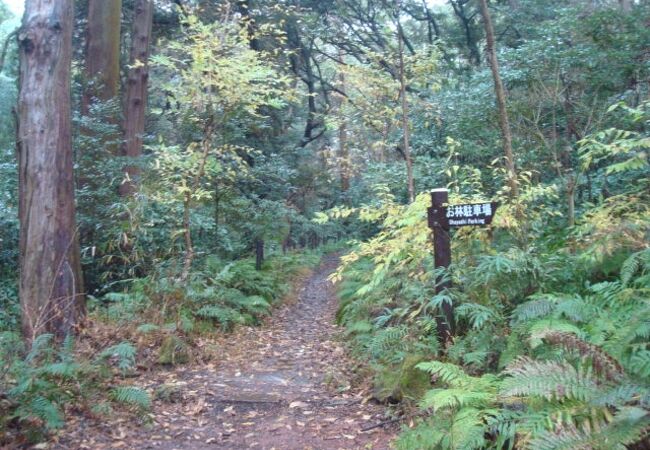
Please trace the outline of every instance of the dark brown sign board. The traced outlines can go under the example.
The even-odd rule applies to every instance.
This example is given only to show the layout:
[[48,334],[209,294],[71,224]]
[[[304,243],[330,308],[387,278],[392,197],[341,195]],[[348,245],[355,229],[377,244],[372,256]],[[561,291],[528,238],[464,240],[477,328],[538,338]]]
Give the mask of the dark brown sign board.
[[[489,202],[453,205],[448,205],[448,189],[436,189],[431,191],[432,205],[428,210],[428,225],[433,231],[434,263],[436,269],[443,267],[448,268],[451,262],[450,228],[468,226],[487,226],[491,224],[498,206],[498,202]],[[438,338],[444,344],[449,343],[454,332],[455,324],[453,308],[452,304],[445,302],[442,306],[442,316],[438,318]],[[443,276],[436,279],[436,295],[451,287],[450,279]]]
[[447,230],[452,227],[473,226],[486,226],[491,224],[495,213],[499,205],[497,202],[487,202],[483,203],[477,203],[442,206],[433,206],[428,209],[428,223],[430,228],[440,227]]

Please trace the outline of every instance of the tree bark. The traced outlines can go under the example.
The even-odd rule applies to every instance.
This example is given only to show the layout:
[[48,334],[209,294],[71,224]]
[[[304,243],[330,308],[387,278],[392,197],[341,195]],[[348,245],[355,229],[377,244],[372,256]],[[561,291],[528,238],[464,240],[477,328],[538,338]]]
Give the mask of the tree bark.
[[[340,172],[340,181],[342,193],[345,193],[350,189],[350,170],[349,151],[347,139],[347,123],[344,110],[345,98],[341,95],[339,105],[339,115],[340,121],[338,133],[339,135],[339,150]],[[344,94],[346,91],[346,81],[344,72],[341,70],[338,75],[339,81],[339,88]],[[339,59],[343,60],[343,52],[339,49]]]
[[262,268],[264,260],[264,246],[265,248],[264,240],[259,237],[255,239],[255,248],[256,258],[255,269],[258,271],[262,270]]
[[22,330],[26,339],[31,340],[40,334],[50,331],[61,339],[74,330],[84,316],[85,308],[79,249],[75,221],[75,198],[71,133],[71,108],[70,91],[72,46],[73,0],[46,1],[42,0],[27,0],[21,29],[19,35],[20,77],[18,141],[19,179],[20,261],[19,292],[22,316]]
[[503,145],[506,161],[506,167],[508,174],[508,181],[510,188],[510,194],[511,198],[516,198],[519,194],[519,188],[517,179],[516,170],[512,147],[512,138],[506,106],[506,100],[504,87],[500,76],[498,63],[495,46],[494,31],[486,0],[479,0],[480,11],[482,16],[486,34],[488,59],[493,77],[500,126],[502,135]]
[[[137,160],[142,154],[143,138],[145,127],[148,88],[149,68],[148,60],[150,51],[152,24],[154,6],[152,0],[136,0],[135,4],[132,35],[132,41],[124,107],[124,156],[131,160]],[[130,163],[125,166],[126,181],[120,187],[120,193],[124,196],[133,195],[137,190],[137,181],[141,172],[136,164]]]
[[89,0],[88,7],[88,20],[85,59],[85,72],[89,85],[82,98],[82,113],[87,116],[93,97],[105,102],[118,96],[120,78],[120,25],[122,0]]
[[404,41],[403,30],[398,21],[399,60],[399,69],[400,89],[402,116],[403,140],[403,153],[406,164],[407,174],[407,186],[409,203],[413,202],[415,198],[415,191],[412,159],[410,149],[409,114],[405,68],[404,53]]

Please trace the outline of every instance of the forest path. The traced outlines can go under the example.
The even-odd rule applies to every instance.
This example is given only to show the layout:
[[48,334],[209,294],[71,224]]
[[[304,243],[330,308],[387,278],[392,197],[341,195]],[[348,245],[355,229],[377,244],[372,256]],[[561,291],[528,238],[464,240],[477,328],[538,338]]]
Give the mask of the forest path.
[[76,432],[78,440],[69,435],[65,440],[75,448],[195,449],[386,449],[397,430],[378,427],[365,432],[361,430],[385,419],[385,407],[366,401],[362,392],[349,386],[351,364],[340,340],[342,330],[334,324],[337,301],[332,283],[327,278],[337,266],[338,257],[326,256],[317,270],[304,282],[297,292],[297,298],[276,310],[263,326],[243,328],[221,340],[222,359],[213,364],[161,372],[158,380],[146,385],[149,390],[172,385],[171,401],[155,400],[153,423],[148,427],[139,427],[125,422]]

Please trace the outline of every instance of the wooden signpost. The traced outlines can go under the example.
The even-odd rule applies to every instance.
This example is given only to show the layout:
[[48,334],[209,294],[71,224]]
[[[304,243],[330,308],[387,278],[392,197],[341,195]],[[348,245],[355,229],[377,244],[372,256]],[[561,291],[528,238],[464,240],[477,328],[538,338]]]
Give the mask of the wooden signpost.
[[[491,224],[498,205],[496,202],[489,202],[468,204],[448,205],[448,189],[435,189],[431,191],[432,205],[428,210],[428,225],[433,230],[434,262],[436,268],[448,268],[451,262],[450,229],[455,227],[472,226],[486,226]],[[446,320],[438,320],[438,334],[442,342],[448,342],[454,331],[455,323],[452,304],[444,302],[441,307]],[[449,279],[438,278],[436,282],[436,293],[440,293],[452,285]]]

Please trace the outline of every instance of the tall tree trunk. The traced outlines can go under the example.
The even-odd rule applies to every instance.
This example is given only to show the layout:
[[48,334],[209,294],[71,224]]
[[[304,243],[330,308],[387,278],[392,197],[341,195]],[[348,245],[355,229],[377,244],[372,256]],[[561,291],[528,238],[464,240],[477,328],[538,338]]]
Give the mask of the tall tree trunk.
[[122,0],[89,0],[88,7],[88,20],[85,59],[85,71],[89,86],[84,93],[82,99],[82,113],[87,116],[93,97],[105,102],[118,96],[120,77],[120,25]]
[[398,20],[399,61],[399,69],[400,89],[402,116],[403,140],[403,152],[406,164],[407,174],[407,186],[409,203],[413,202],[415,198],[415,191],[412,159],[410,149],[409,114],[404,56],[404,39],[403,30]]
[[[148,63],[150,50],[153,13],[154,7],[152,0],[136,0],[135,3],[129,69],[126,86],[126,93],[124,105],[124,155],[130,159],[137,159],[142,155],[143,137],[145,129],[149,71]],[[128,180],[120,186],[120,193],[124,196],[133,195],[137,189],[137,182],[140,172],[136,164],[127,164],[124,170]]]
[[[85,75],[87,84],[81,98],[81,111],[84,116],[90,116],[93,103],[114,100],[118,96],[120,80],[120,29],[122,0],[88,0],[88,18],[85,53]],[[106,157],[117,156],[119,152],[118,141],[121,135],[116,131],[108,134],[95,132],[91,129],[84,128],[80,131],[86,136],[91,137],[100,143],[94,148],[101,148],[101,155]],[[95,169],[95,155],[90,154],[81,160],[81,168],[77,180],[79,187],[88,186],[96,177],[97,173]],[[117,128],[119,124],[119,114],[111,109],[111,113],[102,117],[94,117],[94,119],[111,124]],[[83,156],[85,152],[83,150],[78,153]]]
[[[339,117],[340,121],[338,133],[339,135],[339,150],[340,172],[340,180],[342,193],[345,193],[350,189],[350,169],[349,152],[347,138],[347,123],[344,109],[345,99],[342,95],[339,104]],[[344,94],[346,91],[346,81],[344,71],[339,71],[338,77],[339,79],[339,88]],[[339,50],[339,59],[342,61],[344,57],[342,50]]]
[[20,250],[20,269],[19,292],[22,315],[22,329],[25,337],[29,340],[44,332],[54,332],[59,339],[74,330],[84,315],[84,299],[79,250],[75,222],[75,200],[71,130],[70,83],[71,76],[73,0],[46,1],[42,0],[27,0],[19,40],[20,66],[19,123],[18,128]]
[[494,31],[486,0],[479,0],[480,11],[482,16],[486,34],[488,59],[494,80],[494,85],[498,110],[499,122],[501,130],[504,150],[506,161],[506,168],[508,172],[508,182],[510,186],[510,191],[511,198],[516,198],[519,194],[519,188],[517,179],[516,170],[512,147],[512,137],[506,107],[506,100],[504,87],[500,76],[498,62],[496,54]]

